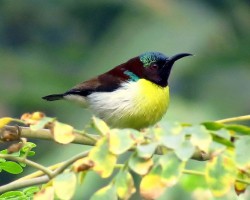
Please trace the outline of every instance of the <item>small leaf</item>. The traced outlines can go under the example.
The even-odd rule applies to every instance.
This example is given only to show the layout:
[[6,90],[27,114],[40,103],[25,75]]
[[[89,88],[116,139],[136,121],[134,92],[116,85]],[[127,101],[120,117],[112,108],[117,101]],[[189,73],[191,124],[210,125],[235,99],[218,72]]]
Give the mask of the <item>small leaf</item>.
[[69,173],[63,173],[57,176],[53,181],[53,185],[55,193],[59,199],[64,200],[68,200],[72,199],[73,196],[75,192],[77,180],[75,173],[71,172],[67,172]]
[[71,142],[75,139],[75,134],[73,133],[73,129],[74,130],[72,126],[58,122],[55,122],[53,129],[53,135],[56,142],[63,144],[67,144]]
[[215,130],[215,131],[220,129],[224,127],[224,124],[216,122],[203,122],[202,125],[203,125],[207,128],[205,129],[211,130]]
[[146,159],[149,159],[154,153],[157,147],[157,144],[152,142],[153,143],[138,145],[136,148],[138,157]]
[[106,123],[102,120],[98,118],[94,117],[91,119],[93,120],[93,124],[96,129],[100,134],[104,136],[105,135],[107,135],[110,131],[110,129]]
[[185,163],[180,160],[174,153],[169,153],[165,155],[162,155],[159,159],[159,164],[161,165],[162,169],[161,175],[162,181],[163,182],[164,182],[167,187],[171,186],[177,183],[177,182],[180,177],[185,166]]
[[150,159],[146,159],[138,157],[137,153],[135,153],[137,152],[133,153],[129,159],[129,166],[132,170],[138,174],[143,175],[147,174],[153,165],[153,162],[151,158]]
[[91,149],[91,150],[88,157],[93,163],[93,170],[97,172],[102,178],[106,178],[110,176],[112,173],[116,163],[117,159],[116,155],[113,154],[109,152],[109,149],[108,140],[105,136],[104,138],[102,138],[97,142],[95,147]]
[[143,177],[141,182],[140,185],[140,193],[142,197],[148,200],[155,199],[156,199],[162,195],[166,188],[166,186],[164,182],[162,182],[161,173],[162,173],[162,169],[160,165],[155,165],[149,173]]
[[54,200],[54,188],[51,186],[47,186],[49,187],[44,188],[40,191],[34,195],[34,200]]
[[190,127],[189,131],[193,134],[191,134],[191,138],[190,140],[193,145],[197,147],[201,150],[207,153],[208,153],[210,145],[212,141],[212,137],[209,133],[204,127],[205,126],[197,125],[199,126],[194,126]]
[[242,125],[234,124],[229,124],[231,125],[226,125],[226,129],[237,132],[239,135],[250,135],[250,127]]
[[185,190],[189,192],[194,192],[192,191],[199,189],[197,188],[203,189],[207,189],[208,187],[206,182],[204,176],[200,176],[191,174],[183,174],[181,178],[181,182],[180,180],[181,185]]
[[0,195],[0,199],[2,200],[3,198],[3,200],[8,199],[18,199],[20,197],[25,197],[24,193],[20,191],[9,191],[7,192],[6,192]]
[[37,123],[30,126],[31,130],[35,131],[38,130],[45,128],[46,125],[51,122],[55,121],[55,119],[53,118],[48,117],[44,117],[40,119]]
[[29,197],[33,197],[35,193],[39,192],[39,190],[40,190],[38,186],[33,186],[23,189],[23,193],[25,193],[25,195]]
[[242,136],[235,142],[236,160],[236,165],[241,169],[250,169],[250,155],[249,151],[250,143],[250,136]]
[[133,130],[127,129],[120,130],[116,129],[112,129],[110,132],[109,139],[109,147],[110,152],[117,155],[121,154],[125,152],[132,147],[135,142],[131,136]]
[[191,158],[195,151],[195,147],[193,146],[189,140],[187,140],[183,142],[182,143],[175,151],[175,153],[178,157],[179,158],[183,161],[186,161]]
[[120,170],[115,179],[115,184],[118,197],[125,200],[129,199],[131,196],[136,190],[134,186],[134,182],[132,177],[130,173],[126,170],[122,170],[124,169]]
[[13,119],[9,117],[3,117],[5,118],[0,118],[0,128],[4,127],[6,125],[12,121]]
[[109,185],[107,186],[106,186],[97,191],[90,199],[91,200],[118,200],[116,193],[115,187],[113,185]]
[[221,154],[217,156],[212,158],[206,165],[205,176],[207,183],[212,192],[215,197],[219,197],[225,195],[230,189],[235,179],[235,173],[236,171],[235,164],[232,158],[224,154],[222,156]]
[[12,174],[18,174],[22,172],[23,172],[23,168],[18,164],[15,162],[11,161],[8,161],[0,163],[0,168],[5,171]]
[[[235,190],[237,194],[238,195],[239,195],[245,192],[245,191],[248,186],[247,184],[237,181],[235,181],[234,186]],[[247,180],[249,179],[248,175],[240,171],[239,171],[237,175],[237,178],[243,180]]]
[[92,161],[87,157],[79,159],[75,162],[74,162],[73,166],[73,170],[74,172],[78,172],[85,171],[93,167],[94,165],[93,161]]

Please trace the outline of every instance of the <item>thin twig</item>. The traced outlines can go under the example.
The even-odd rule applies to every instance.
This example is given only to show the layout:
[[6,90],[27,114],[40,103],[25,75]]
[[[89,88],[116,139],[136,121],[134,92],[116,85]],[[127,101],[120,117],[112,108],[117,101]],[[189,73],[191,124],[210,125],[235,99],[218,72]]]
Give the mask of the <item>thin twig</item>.
[[222,123],[227,123],[231,122],[244,121],[250,120],[250,115],[246,115],[244,116],[235,117],[219,120],[218,120],[215,122]]

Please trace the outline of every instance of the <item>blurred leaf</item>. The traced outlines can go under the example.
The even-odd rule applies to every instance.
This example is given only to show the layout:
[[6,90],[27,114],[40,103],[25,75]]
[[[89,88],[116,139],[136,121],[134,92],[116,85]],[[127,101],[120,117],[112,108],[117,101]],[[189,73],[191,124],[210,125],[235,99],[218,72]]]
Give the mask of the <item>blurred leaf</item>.
[[7,192],[6,192],[0,195],[0,199],[2,200],[3,198],[3,200],[8,199],[21,199],[25,198],[25,196],[23,192],[19,191],[9,191]]
[[241,135],[250,135],[250,127],[242,125],[234,124],[229,124],[231,125],[226,125],[226,129],[234,131]]
[[191,158],[195,151],[195,148],[189,140],[185,140],[187,141],[182,142],[180,146],[176,149],[175,148],[175,152],[179,159],[180,158],[182,161],[186,161]]
[[54,188],[51,186],[50,186],[43,188],[43,189],[34,195],[34,199],[32,200],[54,200]]
[[[235,181],[234,185],[235,191],[237,194],[238,195],[239,195],[245,192],[245,191],[248,186],[248,185],[238,181]],[[247,180],[249,179],[248,175],[240,171],[237,173],[237,178],[241,179],[242,180]]]
[[132,147],[135,142],[134,141],[132,137],[132,128],[131,130],[127,129],[120,130],[116,129],[112,129],[110,132],[109,137],[109,149],[112,153],[117,155],[121,154],[125,152]]
[[165,187],[169,187],[177,183],[177,182],[180,177],[185,166],[185,162],[181,161],[174,153],[170,152],[170,153],[163,155],[159,158],[159,164],[160,164],[162,169],[161,176],[162,182],[167,186]]
[[0,118],[0,128],[4,127],[6,125],[12,121],[13,119],[9,117],[3,117],[5,118]]
[[80,159],[79,159],[75,162],[73,164],[73,170],[74,172],[78,172],[85,171],[93,167],[94,165],[94,163],[88,158],[90,157],[85,157]]
[[121,169],[117,175],[115,179],[115,185],[117,194],[120,199],[124,199],[126,200],[130,198],[131,196],[136,190],[134,186],[134,182],[132,177],[130,173],[127,170]]
[[110,184],[110,185],[104,187],[97,191],[90,199],[91,200],[118,200],[116,193],[116,191],[114,186]]
[[205,189],[208,187],[204,176],[200,176],[191,174],[183,174],[182,179],[181,177],[180,183],[184,189],[191,192],[200,188]]
[[72,199],[73,196],[75,192],[77,180],[75,173],[71,172],[66,172],[68,173],[63,173],[58,175],[53,181],[53,185],[55,193],[59,199],[64,200],[68,200]]
[[102,120],[98,118],[94,117],[91,119],[93,120],[93,124],[96,129],[100,134],[104,136],[105,135],[107,135],[110,131],[110,129],[106,123]]
[[108,139],[105,137],[97,141],[95,148],[94,146],[89,153],[89,158],[93,163],[93,170],[100,174],[101,177],[104,178],[109,177],[112,173],[116,163],[117,159],[116,155],[113,154],[109,152],[109,150]]
[[226,156],[225,154],[221,154],[217,156],[212,158],[208,163],[207,161],[205,172],[205,177],[208,185],[211,190],[211,191],[215,197],[219,197],[225,195],[230,189],[235,179],[235,174],[236,170],[234,161],[233,160],[230,156]]
[[142,180],[140,184],[140,193],[143,198],[148,199],[155,199],[161,196],[165,190],[166,188],[165,182],[163,184],[161,176],[162,170],[160,165],[155,165],[150,172],[142,178]]
[[205,152],[206,153],[208,153],[210,145],[212,141],[212,137],[209,133],[205,128],[204,126],[198,125],[197,126],[193,126],[189,128],[190,134],[191,132],[191,137],[190,139],[191,143],[199,149]]
[[148,144],[142,144],[137,146],[136,149],[138,157],[145,159],[149,159],[154,153],[157,147],[157,144],[152,142]]
[[207,128],[205,129],[211,130],[215,130],[215,131],[220,129],[224,127],[224,124],[216,122],[203,122],[202,125],[203,125]]
[[[165,146],[168,148],[172,149],[176,149],[177,148],[181,145],[185,138],[185,136],[182,131],[183,129],[183,127],[178,123],[164,123],[162,129],[161,137],[159,137],[159,143],[160,142]],[[159,132],[158,135],[159,136]]]
[[71,142],[75,139],[75,134],[73,133],[73,129],[74,130],[72,126],[55,121],[53,129],[52,133],[53,131],[53,136],[56,142],[63,144],[67,144]]
[[45,126],[46,125],[51,122],[55,121],[55,119],[53,118],[48,117],[45,117],[41,118],[38,122],[38,123],[31,125],[30,126],[31,130],[35,131],[38,130],[43,129]]
[[250,169],[250,155],[249,151],[250,147],[250,136],[243,136],[239,138],[235,143],[236,161],[236,165],[241,169]]
[[213,141],[223,145],[226,147],[234,147],[234,145],[230,140],[226,139],[225,138],[220,136],[220,135],[215,134],[217,133],[212,133],[211,131],[210,135],[211,134]]
[[34,197],[32,196],[36,193],[41,189],[37,186],[33,186],[23,189],[23,193],[27,196],[30,197]]
[[5,171],[12,174],[21,174],[19,173],[23,172],[23,168],[18,164],[15,162],[11,161],[8,161],[0,163],[0,168]]
[[135,152],[136,153],[133,153],[129,159],[129,166],[132,170],[138,174],[143,175],[147,174],[152,166],[153,164],[153,162],[151,158],[147,159],[141,158],[137,156],[139,155]]

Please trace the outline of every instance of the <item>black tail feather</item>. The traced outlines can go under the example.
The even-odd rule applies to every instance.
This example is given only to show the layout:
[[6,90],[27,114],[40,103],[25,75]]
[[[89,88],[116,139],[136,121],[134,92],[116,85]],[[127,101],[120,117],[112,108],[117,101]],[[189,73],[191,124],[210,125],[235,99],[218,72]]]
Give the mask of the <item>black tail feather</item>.
[[50,95],[42,97],[42,99],[49,101],[53,101],[63,99],[64,95],[65,94],[53,94],[51,95]]

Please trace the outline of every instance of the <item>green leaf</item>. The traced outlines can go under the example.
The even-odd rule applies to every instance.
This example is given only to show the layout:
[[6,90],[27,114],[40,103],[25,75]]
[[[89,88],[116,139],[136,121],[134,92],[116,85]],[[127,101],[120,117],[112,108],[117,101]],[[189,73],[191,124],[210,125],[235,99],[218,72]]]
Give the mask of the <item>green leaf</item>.
[[22,172],[23,170],[23,169],[20,165],[15,162],[11,161],[5,161],[7,162],[0,163],[0,168],[5,171],[12,174],[18,174]]
[[23,200],[25,197],[24,193],[20,191],[10,191],[6,192],[0,195],[0,199],[2,200],[3,199],[7,199],[5,200],[10,199],[18,199]]
[[214,130],[215,131],[220,129],[224,127],[224,124],[216,122],[203,122],[202,125],[203,125],[207,128],[206,129],[210,130]]
[[89,159],[93,162],[94,166],[93,165],[93,170],[100,174],[100,175],[102,178],[106,178],[110,176],[112,173],[115,166],[117,160],[117,156],[113,154],[110,152],[109,151],[108,139],[105,137],[103,137],[97,142],[95,147],[92,148],[89,154]]
[[232,124],[224,126],[226,127],[226,129],[237,132],[239,135],[250,135],[250,127],[242,125],[235,124]]
[[110,184],[110,185],[104,187],[97,191],[90,199],[91,200],[118,200],[116,193],[116,191],[114,186]]
[[237,167],[238,167],[243,170],[246,169],[250,169],[250,152],[249,154],[250,146],[250,136],[243,136],[239,138],[235,143],[236,159],[236,163]]
[[176,149],[175,148],[175,153],[178,157],[179,158],[183,161],[186,161],[191,158],[195,151],[195,148],[189,140],[185,140],[187,141],[182,142],[180,146]]
[[55,193],[59,199],[64,200],[68,200],[72,199],[73,196],[75,192],[77,180],[75,173],[71,172],[66,172],[68,173],[63,173],[57,176],[56,177],[53,181],[53,185]]
[[163,155],[159,158],[159,164],[160,164],[162,168],[161,177],[162,181],[164,182],[167,187],[171,186],[177,183],[178,179],[179,179],[185,166],[185,162],[181,161],[173,152],[170,152],[170,153]]
[[213,159],[206,163],[205,175],[206,181],[211,191],[215,197],[219,197],[225,195],[230,189],[233,183],[234,183],[236,171],[235,164],[233,158],[224,154],[221,154],[217,156],[212,158]]
[[163,124],[163,126],[161,136],[159,139],[159,143],[160,142],[165,146],[168,148],[172,149],[176,149],[181,145],[185,138],[185,136],[183,133],[183,127],[178,123],[165,123],[167,124]]
[[129,165],[130,169],[131,169],[138,174],[143,175],[147,174],[152,166],[153,164],[153,162],[151,158],[147,159],[141,158],[137,156],[139,155],[135,152],[136,153],[133,153],[129,159]]
[[138,157],[146,159],[148,159],[152,157],[157,147],[157,143],[152,142],[148,144],[142,144],[137,146],[136,149]]
[[208,187],[206,182],[204,176],[200,176],[191,174],[183,174],[183,176],[181,178],[180,183],[183,188],[188,191],[191,192],[199,188],[203,189],[207,189],[207,187]]
[[205,128],[204,126],[198,125],[197,126],[193,126],[189,128],[190,134],[191,132],[191,137],[190,139],[191,143],[199,149],[207,153],[208,153],[210,145],[212,141],[212,137],[209,133]]
[[7,161],[6,160],[2,158],[0,158],[0,163],[3,162]]
[[132,137],[134,130],[130,129],[126,129],[120,130],[116,129],[112,129],[110,132],[109,137],[109,148],[110,152],[117,155],[121,154],[125,152],[133,146],[135,142]]
[[102,120],[98,118],[94,117],[93,116],[92,120],[94,128],[102,135],[103,135],[103,136],[108,134],[110,131],[110,129],[106,123]]
[[134,186],[134,182],[132,177],[130,173],[127,170],[121,169],[117,175],[115,179],[115,185],[117,194],[119,198],[126,200],[130,198],[131,196],[136,190]]
[[30,197],[34,197],[32,196],[36,193],[41,189],[37,186],[33,186],[23,189],[23,193],[27,196]]
[[39,122],[33,125],[30,125],[31,130],[36,131],[44,128],[45,126],[46,125],[51,122],[55,121],[55,118],[45,117],[44,117],[38,121]]

